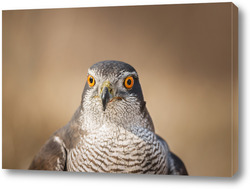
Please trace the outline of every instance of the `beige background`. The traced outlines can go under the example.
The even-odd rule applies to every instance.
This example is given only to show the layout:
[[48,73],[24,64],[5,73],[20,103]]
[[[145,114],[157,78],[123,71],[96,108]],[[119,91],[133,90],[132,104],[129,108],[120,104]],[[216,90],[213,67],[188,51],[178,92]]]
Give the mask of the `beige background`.
[[110,59],[125,61],[135,67],[139,75],[147,106],[155,124],[156,132],[166,139],[171,149],[184,161],[190,175],[211,176],[231,176],[231,60],[231,4],[220,4],[175,5],[163,6],[119,7],[35,10],[3,11],[3,168],[12,169],[27,169],[34,155],[53,132],[67,123],[80,103],[82,91],[86,80],[87,68],[98,61]]

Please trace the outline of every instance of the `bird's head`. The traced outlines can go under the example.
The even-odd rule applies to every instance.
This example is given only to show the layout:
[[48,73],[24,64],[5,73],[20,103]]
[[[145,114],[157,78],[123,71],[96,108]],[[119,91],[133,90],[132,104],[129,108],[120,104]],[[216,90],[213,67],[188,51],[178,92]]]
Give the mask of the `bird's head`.
[[[103,61],[95,64],[89,68],[87,76],[87,80],[85,86],[82,96],[82,107],[88,116],[93,118],[90,119],[97,119],[106,115],[112,118],[118,118],[124,116],[124,117],[135,114],[145,104],[137,72],[132,66],[126,63],[119,61]],[[131,117],[126,117],[129,119]]]

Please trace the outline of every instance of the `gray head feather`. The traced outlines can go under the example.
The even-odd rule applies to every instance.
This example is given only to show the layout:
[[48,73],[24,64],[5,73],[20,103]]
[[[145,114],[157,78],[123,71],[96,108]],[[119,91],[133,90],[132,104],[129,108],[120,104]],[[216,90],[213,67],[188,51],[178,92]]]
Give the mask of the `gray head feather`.
[[[88,71],[88,76],[91,75],[94,79],[94,85],[90,86],[87,80],[82,96],[82,101],[81,105],[84,118],[84,127],[89,131],[100,127],[104,125],[111,125],[120,126],[128,129],[133,126],[137,124],[142,125],[143,116],[145,116],[145,103],[143,97],[142,90],[139,81],[138,75],[135,69],[130,65],[124,62],[111,60],[112,61],[105,61],[99,62],[90,67]],[[124,83],[126,78],[130,76],[133,78],[133,84],[132,88],[126,88]]]

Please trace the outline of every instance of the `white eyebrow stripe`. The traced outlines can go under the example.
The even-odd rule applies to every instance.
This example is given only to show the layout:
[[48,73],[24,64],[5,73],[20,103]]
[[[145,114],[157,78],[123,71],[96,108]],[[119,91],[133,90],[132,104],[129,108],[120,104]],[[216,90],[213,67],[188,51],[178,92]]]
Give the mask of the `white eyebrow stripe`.
[[[88,69],[88,75],[92,75],[95,79],[96,76],[96,73],[94,73],[98,71],[96,69],[92,70]],[[100,74],[98,73],[97,73],[98,76]]]
[[136,77],[138,77],[138,74],[134,71],[132,72],[123,72],[122,71],[121,76],[127,76],[132,75]]
[[90,70],[89,68],[88,73],[89,74],[94,76],[95,74],[93,73],[97,70]]

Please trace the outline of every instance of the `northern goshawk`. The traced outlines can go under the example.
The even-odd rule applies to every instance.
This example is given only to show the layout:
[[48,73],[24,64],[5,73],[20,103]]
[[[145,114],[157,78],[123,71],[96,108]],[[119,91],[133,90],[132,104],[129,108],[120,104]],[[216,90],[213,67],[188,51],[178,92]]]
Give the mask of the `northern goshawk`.
[[88,69],[87,80],[82,95],[82,99],[79,107],[68,124],[54,133],[41,149],[32,162],[28,169],[87,172],[131,173],[167,174],[187,175],[186,169],[182,161],[170,151],[166,142],[159,136],[155,133],[153,123],[146,107],[137,72],[131,65],[120,61],[103,61],[95,64]]

